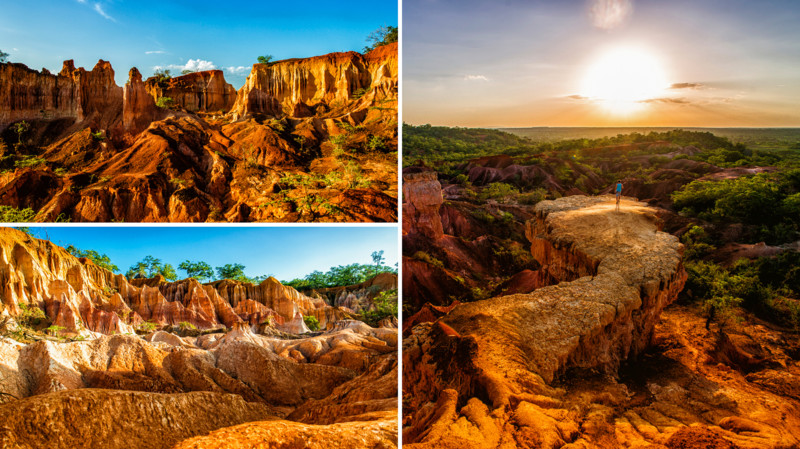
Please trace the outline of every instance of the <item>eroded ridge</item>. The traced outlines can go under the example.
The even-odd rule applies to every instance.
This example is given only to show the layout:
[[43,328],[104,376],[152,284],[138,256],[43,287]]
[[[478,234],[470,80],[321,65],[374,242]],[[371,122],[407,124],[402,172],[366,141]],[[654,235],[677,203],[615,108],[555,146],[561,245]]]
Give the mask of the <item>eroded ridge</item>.
[[513,440],[522,447],[536,447],[524,427],[551,427],[562,443],[577,439],[577,430],[560,429],[571,424],[550,417],[542,410],[559,405],[559,392],[551,385],[558,376],[573,369],[615,373],[622,362],[640,353],[649,344],[662,309],[677,297],[687,279],[681,262],[682,246],[675,237],[659,231],[655,211],[639,202],[626,200],[617,212],[612,197],[574,196],[540,203],[526,230],[535,257],[558,283],[527,294],[517,294],[462,304],[432,324],[419,324],[404,342],[404,391],[407,401],[404,441],[434,447],[447,447],[457,441],[469,441],[479,447],[498,447]]
[[[166,449],[185,440],[220,429],[219,437],[229,442],[225,447],[246,447],[253,442],[226,427],[247,424],[245,432],[257,434],[260,442],[271,447],[306,447],[302,441],[324,441],[339,433],[354,447],[394,447],[397,434],[397,320],[384,319],[375,328],[354,318],[373,307],[375,295],[398,288],[396,275],[387,272],[359,284],[302,293],[271,278],[257,285],[228,280],[202,284],[193,279],[170,283],[159,277],[130,280],[68,253],[65,249],[12,228],[0,228],[0,417],[0,448],[80,447],[87,441],[102,441],[104,448],[136,447]],[[302,317],[315,316],[324,330],[310,333]]]

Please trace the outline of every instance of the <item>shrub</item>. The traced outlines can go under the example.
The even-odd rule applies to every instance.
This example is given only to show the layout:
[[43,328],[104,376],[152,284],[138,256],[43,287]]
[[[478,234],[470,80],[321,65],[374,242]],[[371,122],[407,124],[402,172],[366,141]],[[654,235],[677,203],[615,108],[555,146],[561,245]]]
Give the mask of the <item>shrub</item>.
[[159,97],[157,101],[156,102],[156,106],[163,109],[169,109],[174,108],[175,104],[174,100],[170,97]]
[[312,331],[316,331],[320,329],[320,324],[317,318],[313,316],[309,315],[304,315],[303,318],[305,325]]
[[502,203],[505,202],[512,197],[516,197],[520,193],[518,189],[512,185],[500,182],[491,183],[480,192],[479,196],[482,200],[495,199]]
[[16,321],[21,325],[27,327],[31,327],[39,325],[46,322],[47,318],[43,310],[37,306],[23,303],[19,304],[21,311]]
[[366,310],[361,313],[361,320],[372,326],[377,326],[382,319],[392,316],[398,317],[398,289],[394,289],[381,292],[371,300],[376,308],[373,310]]
[[46,164],[47,160],[33,156],[26,156],[21,159],[14,162],[15,167],[22,168],[35,167],[39,165]]
[[368,149],[374,150],[385,149],[386,145],[383,138],[379,136],[372,135],[368,140],[366,145]]
[[423,251],[417,251],[411,258],[422,261],[439,268],[444,268],[444,263],[431,255]]
[[33,222],[37,213],[30,208],[20,209],[9,206],[0,206],[0,222]]

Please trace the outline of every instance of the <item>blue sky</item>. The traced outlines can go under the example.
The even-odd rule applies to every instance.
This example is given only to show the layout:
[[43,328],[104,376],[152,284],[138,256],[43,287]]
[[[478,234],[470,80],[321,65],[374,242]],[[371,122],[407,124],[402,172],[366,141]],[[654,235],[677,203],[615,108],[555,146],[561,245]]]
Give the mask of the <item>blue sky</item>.
[[60,71],[64,59],[75,59],[76,66],[91,69],[99,59],[109,60],[114,68],[118,86],[125,83],[129,69],[135,65],[145,77],[152,75],[154,66],[169,67],[175,72],[187,66],[204,69],[213,66],[225,70],[225,78],[238,89],[243,83],[257,57],[268,53],[276,59],[314,56],[337,51],[361,50],[366,44],[367,34],[382,26],[398,24],[397,0],[347,1],[230,1],[187,0],[174,1],[130,0],[26,0],[21,1],[4,1],[0,15],[0,50],[9,53],[11,62],[20,62],[38,70],[44,67],[54,72]]
[[[70,244],[82,249],[91,249],[107,254],[122,273],[149,254],[176,267],[184,260],[205,261],[214,267],[230,263],[240,263],[246,266],[245,272],[249,277],[270,274],[282,281],[304,276],[316,270],[325,271],[334,266],[356,263],[372,263],[371,252],[383,250],[387,265],[394,266],[398,261],[398,240],[396,227],[383,226],[379,227],[350,226],[320,227],[299,226],[291,227],[108,227],[31,227],[38,238],[48,237],[52,242],[65,247]],[[179,276],[184,277],[186,273],[178,269]]]
[[[403,0],[403,117],[408,123],[469,126],[800,126],[800,0],[587,0]],[[595,60],[610,50],[632,46],[640,48],[657,61],[670,87],[638,101],[636,113],[621,114],[601,107],[600,102],[581,89]],[[600,21],[598,11],[621,11],[617,21]]]

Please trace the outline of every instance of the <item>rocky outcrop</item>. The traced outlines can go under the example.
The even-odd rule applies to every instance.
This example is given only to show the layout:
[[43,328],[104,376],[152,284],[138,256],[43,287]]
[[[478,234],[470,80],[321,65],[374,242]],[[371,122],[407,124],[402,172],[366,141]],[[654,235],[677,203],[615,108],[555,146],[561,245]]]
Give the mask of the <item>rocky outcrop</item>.
[[249,423],[218,430],[207,435],[193,438],[176,445],[173,449],[209,449],[223,447],[233,449],[267,448],[290,449],[347,449],[351,448],[382,449],[397,447],[397,421],[350,422],[325,426],[321,426],[282,421],[266,421]]
[[146,321],[160,328],[186,323],[200,330],[231,328],[240,323],[246,323],[256,329],[265,322],[280,330],[296,333],[309,332],[303,321],[303,315],[313,315],[328,321],[345,317],[339,309],[328,305],[323,299],[308,297],[270,277],[257,285],[228,280],[203,285],[192,278],[172,283],[129,281],[87,261],[78,259],[51,242],[36,239],[16,229],[2,228],[0,232],[0,287],[2,295],[2,307],[11,317],[20,315],[23,306],[43,310],[51,323],[62,327],[63,335],[82,335],[86,337],[96,334],[132,333]]
[[142,76],[137,68],[133,67],[129,72],[129,77],[128,81],[124,87],[123,102],[123,126],[126,131],[132,134],[137,134],[144,130],[154,121],[160,118],[163,114],[156,105],[142,81]]
[[210,392],[201,392],[181,394],[161,394],[142,392],[85,389],[56,392],[32,397],[0,405],[0,413],[3,417],[3,425],[0,429],[0,448],[35,449],[42,448],[67,449],[90,446],[107,449],[120,449],[132,447],[154,449],[167,449],[187,438],[205,434],[218,429],[252,421],[274,419],[271,408],[263,404],[248,402],[237,396]]
[[[558,427],[558,418],[541,411],[553,393],[549,383],[569,369],[615,372],[624,360],[642,352],[651,342],[654,327],[663,308],[677,297],[686,278],[681,262],[682,247],[675,237],[658,231],[655,214],[642,203],[626,201],[620,211],[615,212],[613,198],[575,196],[540,203],[536,208],[536,218],[529,222],[527,234],[532,243],[532,252],[547,273],[561,283],[539,289],[529,294],[517,294],[459,305],[435,322],[416,326],[404,343],[404,392],[412,402],[407,412],[410,425],[405,431],[404,441],[432,447],[441,447],[464,435],[453,427],[462,414],[475,423],[494,415],[495,423],[485,423],[491,428],[511,425],[540,426],[539,434],[552,425],[555,435],[573,434],[574,430]],[[487,429],[485,441],[504,438],[502,433]],[[467,405],[459,413],[456,404]],[[519,431],[509,437],[521,438]]]
[[388,101],[397,101],[397,75],[398,71],[397,44],[390,44],[378,48],[365,55],[356,52],[336,53],[304,59],[290,59],[267,64],[255,64],[245,84],[238,92],[236,102],[232,110],[234,117],[239,118],[254,114],[264,114],[273,116],[286,115],[298,117],[313,115],[312,110],[344,107],[343,113],[358,113],[364,119],[368,114],[369,106],[381,106]]
[[419,233],[430,239],[435,239],[443,237],[443,229],[441,219],[439,215],[439,209],[444,201],[442,194],[441,185],[437,179],[437,173],[433,171],[407,171],[403,172],[403,194],[404,202],[403,227],[404,233]]
[[75,120],[79,119],[80,99],[74,80],[68,74],[63,76],[40,72],[33,70],[22,64],[14,63],[0,64],[0,130],[5,129],[9,124],[22,120],[28,120],[45,118],[54,119],[66,119]]
[[162,97],[171,98],[175,104],[190,112],[203,112],[226,113],[230,110],[236,100],[237,94],[236,89],[225,81],[223,70],[211,70],[191,73],[162,81],[158,78],[154,77],[149,78],[144,84],[148,94],[156,101]]

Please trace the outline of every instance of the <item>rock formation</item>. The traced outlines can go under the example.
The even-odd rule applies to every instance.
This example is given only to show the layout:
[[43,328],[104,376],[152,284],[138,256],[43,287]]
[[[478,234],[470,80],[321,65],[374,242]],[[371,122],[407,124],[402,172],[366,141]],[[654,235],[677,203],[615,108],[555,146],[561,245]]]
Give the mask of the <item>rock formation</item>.
[[[548,384],[568,369],[598,369],[613,373],[625,359],[641,352],[650,342],[654,326],[662,309],[675,299],[686,278],[681,263],[682,247],[674,236],[658,232],[653,211],[638,203],[627,203],[620,212],[613,212],[614,204],[607,197],[591,198],[577,196],[541,203],[536,207],[537,217],[529,223],[528,232],[533,255],[560,284],[541,288],[529,294],[519,294],[459,305],[432,324],[417,325],[404,343],[404,392],[413,398],[410,408],[412,427],[406,430],[409,442],[426,442],[435,447],[449,439],[442,432],[451,427],[459,415],[452,405],[467,403],[478,416],[498,413],[500,428],[513,422],[513,416],[541,414],[536,396],[549,392]],[[438,372],[434,378],[425,373]]]
[[[146,321],[161,329],[186,323],[200,330],[232,328],[243,322],[255,329],[268,322],[277,329],[295,333],[308,332],[302,319],[304,315],[316,316],[324,327],[350,315],[334,304],[330,305],[321,298],[307,296],[273,278],[268,278],[257,285],[228,280],[203,285],[192,278],[170,283],[129,281],[123,276],[114,274],[87,261],[78,259],[51,242],[36,239],[16,229],[2,228],[0,232],[0,287],[2,294],[2,306],[13,318],[22,312],[21,305],[42,309],[52,323],[62,327],[65,335],[77,334],[87,336],[93,334],[131,333]],[[379,279],[368,282],[378,285],[377,293],[385,282]],[[364,306],[368,308],[371,304],[364,298]]]
[[[30,126],[11,156],[0,164],[11,171],[0,180],[0,204],[16,208],[33,208],[39,221],[61,220],[106,222],[291,221],[393,221],[397,219],[397,171],[392,149],[397,147],[397,46],[389,45],[365,55],[351,53],[277,62],[269,66],[256,65],[248,83],[237,94],[219,71],[198,72],[165,80],[152,78],[143,83],[138,69],[132,68],[124,89],[114,85],[112,66],[102,60],[90,71],[78,69],[68,60],[58,75],[36,72],[20,64],[0,64],[0,132],[7,147],[19,137],[7,126],[25,119]],[[174,108],[158,108],[154,100],[166,96],[174,99]],[[282,103],[292,107],[271,109],[264,104]],[[233,108],[234,97],[241,106]],[[339,136],[335,145],[330,137]]]
[[[397,101],[397,44],[389,44],[378,48],[365,55],[356,52],[336,53],[304,59],[292,59],[266,64],[255,64],[244,86],[239,90],[233,110],[234,118],[255,114],[302,116],[314,115],[310,112],[320,107],[327,109],[334,107],[336,102],[346,107],[348,113],[360,112],[365,117],[368,113],[367,108],[388,101]],[[354,103],[351,99],[357,91],[361,96]]]
[[[634,447],[683,448],[720,447],[775,448],[797,446],[800,421],[791,418],[800,408],[790,384],[800,378],[796,363],[785,352],[786,345],[764,328],[747,332],[757,338],[732,335],[719,339],[705,328],[703,319],[678,307],[665,309],[679,294],[686,277],[681,262],[682,247],[674,236],[658,231],[661,225],[657,210],[624,198],[620,212],[614,210],[613,196],[574,196],[539,203],[526,229],[532,252],[552,286],[539,286],[531,293],[509,295],[447,307],[427,306],[410,320],[404,343],[404,396],[409,400],[404,412],[404,445],[411,447],[553,447],[596,448]],[[782,371],[765,369],[770,365],[786,367]]]
[[[356,320],[329,321],[325,332],[308,333],[302,317],[320,311],[332,320],[337,314],[322,296],[308,297],[270,277],[258,285],[226,280],[202,285],[193,279],[167,283],[162,277],[129,280],[68,253],[56,245],[11,228],[0,228],[0,416],[5,417],[0,432],[0,447],[31,448],[47,446],[64,449],[79,446],[77,438],[93,437],[104,441],[100,447],[117,448],[136,446],[167,449],[182,440],[243,423],[267,440],[292,441],[300,437],[315,441],[341,434],[339,440],[370,447],[394,447],[397,434],[397,326],[375,328]],[[396,287],[396,278],[384,276],[363,285]],[[238,435],[239,444],[251,444],[246,435]],[[366,429],[370,437],[356,433]]]
[[191,112],[203,112],[226,113],[230,110],[236,100],[237,92],[233,87],[225,81],[223,72],[219,70],[212,70],[208,71],[196,72],[171,78],[162,82],[156,77],[149,78],[145,84],[146,89],[156,102],[161,97],[169,97],[180,107]]

